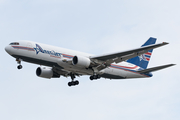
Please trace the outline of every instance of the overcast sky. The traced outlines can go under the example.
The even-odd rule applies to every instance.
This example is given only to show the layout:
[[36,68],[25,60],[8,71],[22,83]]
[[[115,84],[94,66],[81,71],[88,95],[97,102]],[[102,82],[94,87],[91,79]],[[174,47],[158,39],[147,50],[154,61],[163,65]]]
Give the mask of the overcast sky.
[[[17,0],[0,0],[0,43],[1,52],[0,73],[1,77],[0,82],[0,119],[3,120],[133,120],[180,120],[180,73],[179,64],[180,56],[179,52],[180,40],[180,0],[174,0],[169,1],[159,0],[77,0]],[[15,60],[5,52],[4,47],[11,42],[21,40],[29,40],[39,42],[98,55],[114,52],[123,51],[141,46],[149,37],[157,37],[157,43],[164,42],[169,42],[170,44],[154,50],[148,67],[152,67],[172,63],[178,64],[177,65],[154,73],[152,78],[124,80],[112,80],[102,79],[95,81],[90,81],[89,77],[85,76],[78,78],[80,85],[69,88],[67,84],[71,79],[62,77],[59,79],[53,79],[49,80],[37,77],[35,73],[37,65],[22,62],[23,70],[17,70],[17,64]]]

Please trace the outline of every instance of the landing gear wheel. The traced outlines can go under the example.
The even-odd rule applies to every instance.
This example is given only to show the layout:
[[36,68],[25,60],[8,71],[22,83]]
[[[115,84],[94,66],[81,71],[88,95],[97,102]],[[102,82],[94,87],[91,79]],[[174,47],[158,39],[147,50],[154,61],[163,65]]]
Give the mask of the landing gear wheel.
[[16,58],[16,60],[19,65],[17,67],[18,69],[22,69],[21,61],[22,61],[20,58]]
[[90,80],[93,80],[95,78],[92,76],[90,76]]
[[75,85],[79,85],[79,81],[75,80],[77,81],[74,81]]
[[17,67],[18,69],[22,69],[22,65],[18,65]]
[[68,86],[71,87],[72,86],[72,82],[68,82]]
[[92,75],[91,77],[90,75],[90,80],[99,79],[100,79],[100,76],[98,75]]
[[75,80],[77,81],[68,82],[68,86],[71,86],[69,87],[74,86],[79,84],[79,81]]

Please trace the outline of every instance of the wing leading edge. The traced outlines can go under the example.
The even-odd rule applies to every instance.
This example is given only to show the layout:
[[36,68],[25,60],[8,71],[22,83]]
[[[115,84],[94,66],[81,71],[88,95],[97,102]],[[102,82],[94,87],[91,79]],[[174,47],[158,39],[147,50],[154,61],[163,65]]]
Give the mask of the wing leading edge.
[[149,50],[157,48],[163,46],[170,43],[164,42],[162,43],[151,45],[150,45],[143,47],[138,48],[126,51],[116,53],[103,55],[99,56],[95,56],[90,58],[93,59],[97,59],[103,61],[105,61],[119,57],[128,56],[129,56],[128,59],[132,58],[136,56],[138,56],[145,53]]

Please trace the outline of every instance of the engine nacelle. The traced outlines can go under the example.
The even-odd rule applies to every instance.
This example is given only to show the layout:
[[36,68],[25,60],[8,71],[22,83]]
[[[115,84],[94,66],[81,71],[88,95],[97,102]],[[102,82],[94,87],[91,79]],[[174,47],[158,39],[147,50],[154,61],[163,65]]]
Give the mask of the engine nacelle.
[[61,75],[56,75],[51,68],[42,67],[38,67],[36,71],[36,75],[39,77],[48,78],[48,79],[53,78],[59,78],[60,76]]
[[72,62],[72,64],[77,66],[80,67],[88,68],[90,66],[91,62],[91,60],[89,58],[81,56],[74,56]]

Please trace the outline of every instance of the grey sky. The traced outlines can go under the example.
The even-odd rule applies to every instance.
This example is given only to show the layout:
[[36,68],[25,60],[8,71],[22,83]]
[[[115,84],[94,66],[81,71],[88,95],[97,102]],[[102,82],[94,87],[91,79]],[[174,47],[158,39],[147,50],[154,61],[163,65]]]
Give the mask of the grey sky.
[[171,44],[154,50],[148,67],[172,63],[179,64],[180,56],[179,52],[180,40],[180,22],[179,9],[180,1],[176,0],[167,1],[161,0],[110,0],[112,1],[94,0],[87,1],[79,0],[33,0],[29,1],[19,0],[0,0],[0,27],[1,53],[0,71],[1,75],[0,84],[0,120],[59,120],[117,120],[121,119],[130,120],[142,120],[146,119],[151,120],[157,120],[161,119],[166,120],[179,120],[180,102],[180,96],[179,65],[160,71],[154,73],[152,78],[148,79],[116,80],[110,80],[102,79],[95,81],[90,81],[87,76],[77,78],[80,82],[79,86],[69,88],[67,85],[71,78],[64,78],[47,80],[36,76],[35,71],[38,66],[23,62],[23,70],[17,70],[15,60],[4,51],[4,47],[11,42],[21,40],[30,40],[66,48],[91,53],[97,55],[125,50],[139,47],[150,37],[154,37],[158,38],[157,43],[165,41]]

